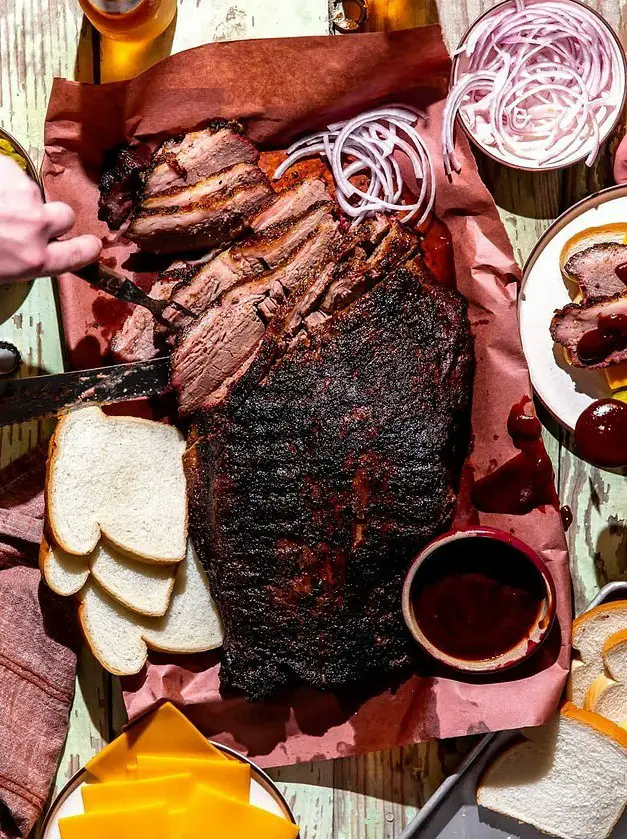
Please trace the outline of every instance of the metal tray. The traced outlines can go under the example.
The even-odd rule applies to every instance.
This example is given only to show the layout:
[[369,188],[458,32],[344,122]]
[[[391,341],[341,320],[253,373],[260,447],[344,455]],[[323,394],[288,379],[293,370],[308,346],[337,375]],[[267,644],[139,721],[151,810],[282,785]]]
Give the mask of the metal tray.
[[[547,839],[547,835],[530,826],[496,814],[486,809],[478,807],[476,803],[476,789],[479,778],[493,756],[519,733],[515,730],[486,735],[468,756],[455,774],[448,777],[415,817],[407,826],[400,839]],[[627,583],[617,582],[606,585],[586,608],[590,609],[602,603],[627,598]],[[627,810],[612,833],[610,839],[627,839]]]

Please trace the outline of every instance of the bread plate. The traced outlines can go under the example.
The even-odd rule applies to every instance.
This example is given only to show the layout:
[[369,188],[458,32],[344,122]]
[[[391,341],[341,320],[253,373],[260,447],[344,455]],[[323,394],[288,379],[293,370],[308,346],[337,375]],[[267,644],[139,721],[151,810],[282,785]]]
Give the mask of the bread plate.
[[567,429],[572,432],[580,414],[594,401],[612,395],[603,371],[571,367],[565,360],[561,347],[555,345],[550,333],[550,323],[555,311],[572,302],[571,294],[561,274],[559,260],[561,249],[570,237],[587,228],[625,221],[627,217],[627,185],[620,185],[603,190],[582,200],[564,213],[547,229],[534,248],[525,265],[518,306],[520,335],[532,383],[537,396],[551,414]]
[[[213,741],[208,742],[230,757],[250,765],[251,769],[250,803],[289,821],[295,823],[294,817],[289,806],[277,786],[268,775],[247,758],[226,746]],[[97,780],[83,767],[73,776],[59,793],[46,815],[39,836],[43,839],[60,839],[59,819],[84,813],[81,792],[81,788],[86,784]]]
[[[456,772],[447,778],[416,816],[407,826],[401,835],[401,839],[547,839],[548,834],[542,833],[533,827],[526,825],[479,807],[476,802],[477,784],[485,769],[498,752],[517,736],[518,731],[505,731],[484,736]],[[589,604],[588,609],[610,601],[627,599],[627,582],[617,582],[606,585]],[[627,839],[627,810],[612,833],[610,839]]]

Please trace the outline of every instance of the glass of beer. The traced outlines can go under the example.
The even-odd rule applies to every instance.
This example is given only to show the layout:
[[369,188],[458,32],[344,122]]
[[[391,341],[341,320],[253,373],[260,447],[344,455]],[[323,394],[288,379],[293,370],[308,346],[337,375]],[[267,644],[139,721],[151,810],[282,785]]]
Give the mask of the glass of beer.
[[176,11],[176,0],[79,0],[84,13],[99,32],[105,36],[114,40],[140,42],[153,40],[165,31],[173,19]]

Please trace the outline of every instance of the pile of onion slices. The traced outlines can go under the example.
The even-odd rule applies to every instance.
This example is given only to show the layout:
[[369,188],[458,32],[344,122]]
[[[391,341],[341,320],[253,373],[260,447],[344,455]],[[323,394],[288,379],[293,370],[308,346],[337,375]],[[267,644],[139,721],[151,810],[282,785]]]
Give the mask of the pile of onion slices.
[[[435,198],[435,182],[433,166],[429,152],[415,126],[418,121],[427,119],[425,114],[407,106],[392,105],[369,111],[350,120],[329,125],[326,131],[317,133],[298,141],[287,149],[288,158],[276,169],[274,178],[279,179],[298,160],[318,154],[326,157],[334,177],[338,202],[345,213],[357,224],[379,212],[402,212],[401,221],[422,224],[431,212]],[[405,187],[409,185],[402,173],[403,155],[409,163],[415,184],[415,202],[403,203],[401,199]],[[351,179],[358,175],[366,175],[367,185],[361,190]]]
[[454,150],[454,124],[458,112],[474,139],[489,152],[510,165],[532,168],[555,167],[573,162],[585,154],[587,164],[592,166],[603,138],[602,129],[609,115],[617,114],[623,99],[624,74],[617,45],[608,27],[593,12],[570,0],[541,0],[534,2],[510,0],[489,13],[474,26],[457,53],[458,72],[445,107],[442,130],[442,147],[445,172],[461,169]]

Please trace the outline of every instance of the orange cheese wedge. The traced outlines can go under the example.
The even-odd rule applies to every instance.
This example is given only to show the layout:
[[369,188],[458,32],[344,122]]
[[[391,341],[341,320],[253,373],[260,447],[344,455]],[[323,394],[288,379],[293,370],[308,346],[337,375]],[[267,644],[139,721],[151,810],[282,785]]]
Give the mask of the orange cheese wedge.
[[100,781],[123,780],[126,776],[127,764],[135,762],[138,754],[150,754],[197,757],[227,762],[227,758],[207,740],[183,714],[170,703],[166,703],[150,714],[140,720],[117,738],[87,763],[86,769]]
[[85,784],[81,789],[84,808],[86,813],[147,806],[158,803],[170,809],[184,807],[189,799],[196,782],[191,774],[172,774],[165,777],[144,780]]
[[204,785],[196,786],[187,809],[187,818],[178,836],[182,839],[207,839],[209,828],[211,835],[233,839],[296,839],[300,829],[290,821],[260,808],[239,802],[215,792]]
[[130,809],[123,809],[72,816],[60,819],[58,823],[61,839],[121,839],[138,839],[138,837],[152,837],[162,839],[171,839],[170,818],[167,807],[160,804],[154,804],[150,806]]
[[176,757],[165,755],[148,755],[138,754],[134,767],[128,767],[131,772],[130,777],[138,779],[135,783],[144,782],[148,779],[157,779],[167,775],[189,774],[194,778],[195,782],[205,784],[217,792],[248,803],[250,787],[250,768],[248,764],[232,761],[220,761],[189,757]]

